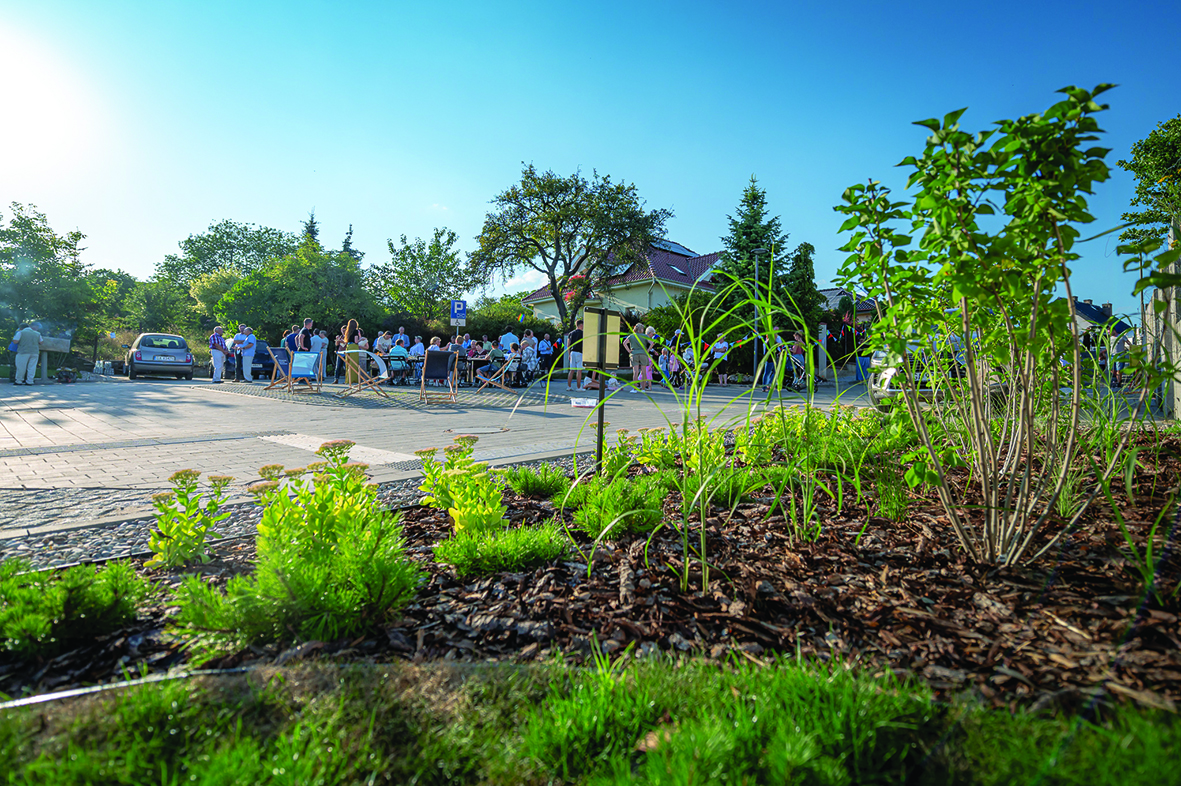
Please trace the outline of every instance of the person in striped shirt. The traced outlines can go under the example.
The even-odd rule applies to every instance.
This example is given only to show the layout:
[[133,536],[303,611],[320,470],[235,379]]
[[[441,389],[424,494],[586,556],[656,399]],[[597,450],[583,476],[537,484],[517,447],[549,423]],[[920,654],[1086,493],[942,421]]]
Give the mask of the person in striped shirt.
[[217,384],[222,382],[226,360],[230,353],[223,336],[224,328],[218,324],[214,329],[209,339],[209,345],[213,366],[212,381]]

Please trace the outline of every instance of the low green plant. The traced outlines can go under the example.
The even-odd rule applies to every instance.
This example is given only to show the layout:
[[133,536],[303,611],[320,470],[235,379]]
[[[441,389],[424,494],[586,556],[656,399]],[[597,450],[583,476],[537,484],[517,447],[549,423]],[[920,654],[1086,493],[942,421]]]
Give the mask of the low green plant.
[[877,498],[878,514],[895,522],[904,521],[908,508],[909,489],[904,479],[904,471],[899,465],[896,459],[886,456],[878,456],[873,465],[873,480]]
[[531,527],[468,529],[457,531],[455,535],[435,547],[435,561],[453,565],[459,577],[483,576],[504,572],[517,572],[562,558],[569,553],[571,544],[561,524],[553,519],[539,526]]
[[563,470],[551,464],[545,463],[535,467],[513,467],[502,471],[502,475],[506,483],[518,494],[527,497],[550,499],[565,494],[571,483]]
[[574,515],[574,525],[595,540],[608,535],[651,530],[661,522],[663,502],[677,481],[673,472],[665,471],[633,478],[622,477],[610,480],[596,479],[574,489],[584,488],[579,495],[584,497]]
[[252,575],[232,577],[223,592],[192,575],[177,590],[177,630],[195,636],[200,655],[255,643],[296,639],[330,640],[371,631],[395,618],[399,610],[416,594],[422,571],[405,555],[399,516],[381,509],[374,487],[366,484],[363,464],[346,462],[347,449],[323,452],[329,460],[314,476],[314,485],[302,477],[287,480],[285,485],[272,479],[252,487],[264,509],[258,528],[256,571]]
[[89,566],[79,566],[60,571],[33,571],[27,560],[13,559],[0,564],[0,652],[21,657],[53,654],[73,644],[92,643],[95,637],[106,633],[135,618],[137,606],[150,592],[150,584],[126,562],[111,563],[98,570]]
[[[747,469],[724,467],[709,475],[701,474],[686,475],[682,487],[684,498],[691,501],[702,497],[711,504],[727,507],[731,507],[749,499],[752,492],[763,486],[764,482],[761,476]],[[702,485],[707,486],[703,492]]]
[[490,472],[487,464],[475,462],[472,457],[473,449],[478,437],[471,435],[462,435],[455,437],[453,444],[443,449],[444,457],[442,463],[435,460],[438,450],[433,448],[416,451],[421,460],[424,480],[419,489],[426,494],[421,503],[449,512],[457,532],[466,528],[483,529],[494,525],[503,519],[508,508],[503,504],[500,484]]
[[149,548],[155,553],[144,565],[148,568],[179,566],[196,559],[206,563],[209,558],[204,547],[208,538],[218,536],[211,528],[229,517],[229,513],[222,510],[228,495],[226,490],[233,477],[218,475],[210,476],[211,491],[208,498],[198,491],[199,472],[187,469],[176,472],[168,478],[174,490],[152,496],[152,502],[157,511],[156,528],[149,536]]

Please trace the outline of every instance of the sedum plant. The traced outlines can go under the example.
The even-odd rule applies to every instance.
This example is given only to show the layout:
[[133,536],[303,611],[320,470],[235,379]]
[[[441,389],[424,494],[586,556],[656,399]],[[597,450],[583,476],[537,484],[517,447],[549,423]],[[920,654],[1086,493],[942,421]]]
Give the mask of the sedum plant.
[[486,464],[475,462],[472,457],[473,449],[478,437],[470,435],[460,435],[455,438],[454,443],[443,449],[444,457],[442,462],[435,460],[438,450],[434,448],[415,451],[421,460],[424,480],[419,490],[425,493],[422,504],[448,511],[457,531],[467,528],[482,529],[492,526],[503,520],[507,507],[503,504],[500,484],[490,472]]
[[169,479],[175,490],[152,496],[152,502],[157,511],[156,528],[149,536],[149,546],[155,554],[144,564],[146,568],[173,567],[187,563],[196,559],[206,563],[209,559],[205,547],[207,539],[217,535],[211,528],[229,517],[229,513],[222,510],[228,495],[226,489],[234,478],[220,475],[210,476],[211,491],[207,499],[198,490],[199,471],[187,469],[176,472]]

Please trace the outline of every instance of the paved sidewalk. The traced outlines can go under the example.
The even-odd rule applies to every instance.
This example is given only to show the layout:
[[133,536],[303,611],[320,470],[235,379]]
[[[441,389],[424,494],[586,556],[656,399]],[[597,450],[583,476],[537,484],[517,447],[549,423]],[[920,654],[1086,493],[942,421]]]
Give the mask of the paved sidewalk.
[[[592,410],[571,407],[570,396],[594,397],[596,392],[568,393],[563,381],[551,386],[548,400],[540,384],[518,394],[462,391],[458,405],[419,405],[416,391],[396,390],[388,401],[366,393],[341,400],[330,385],[322,395],[293,397],[262,391],[262,385],[224,384],[147,379],[133,382],[119,378],[98,383],[23,388],[0,386],[0,528],[45,526],[57,519],[108,515],[146,505],[151,493],[168,486],[167,476],[183,468],[234,476],[240,489],[258,479],[257,468],[274,462],[293,468],[317,460],[313,450],[326,440],[346,438],[358,443],[353,457],[367,461],[376,480],[402,478],[417,468],[414,450],[448,444],[457,433],[479,433],[476,455],[482,461],[524,460],[559,455],[593,448]],[[660,391],[649,397],[624,391],[613,394],[605,406],[610,429],[663,426],[683,418],[672,392]],[[702,400],[701,415],[737,423],[751,405],[762,410],[763,399],[750,400],[748,388],[710,386]],[[842,402],[865,405],[861,387],[843,395]],[[817,405],[830,405],[836,392],[832,387],[818,391]]]

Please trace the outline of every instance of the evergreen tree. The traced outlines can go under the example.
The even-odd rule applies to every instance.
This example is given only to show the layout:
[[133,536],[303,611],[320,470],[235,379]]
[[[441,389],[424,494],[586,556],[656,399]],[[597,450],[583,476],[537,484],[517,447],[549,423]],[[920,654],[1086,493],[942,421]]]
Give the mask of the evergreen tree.
[[318,243],[319,229],[315,216],[314,209],[309,212],[308,220],[303,223],[303,237],[309,239]]
[[816,287],[815,280],[813,256],[815,249],[810,243],[803,242],[788,256],[788,269],[781,281],[782,289],[781,296],[786,307],[800,317],[793,327],[805,331],[805,336],[814,337],[824,311],[823,307],[824,299]]
[[352,224],[350,224],[347,232],[342,244],[341,253],[348,255],[358,262],[361,262],[365,253],[354,248],[352,244],[353,230]]
[[758,186],[757,178],[752,174],[750,181],[744,191],[735,216],[727,216],[730,228],[729,235],[722,237],[723,249],[720,255],[721,270],[740,279],[750,281],[754,280],[756,248],[767,249],[767,253],[758,254],[758,264],[761,283],[766,284],[774,259],[774,278],[781,278],[785,267],[784,262],[788,233],[783,232],[779,216],[767,218],[766,191]]

